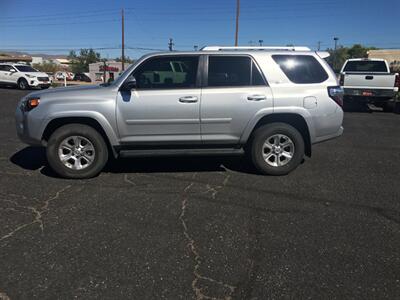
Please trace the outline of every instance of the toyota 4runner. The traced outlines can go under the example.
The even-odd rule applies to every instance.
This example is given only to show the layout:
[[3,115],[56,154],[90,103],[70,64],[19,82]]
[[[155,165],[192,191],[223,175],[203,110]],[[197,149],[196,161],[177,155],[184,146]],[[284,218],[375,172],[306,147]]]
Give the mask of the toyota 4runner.
[[93,86],[60,88],[30,93],[19,102],[16,112],[16,126],[19,137],[28,144],[47,146],[47,159],[52,169],[65,178],[87,178],[95,176],[101,172],[109,157],[149,156],[153,155],[236,154],[246,153],[259,171],[264,174],[275,175],[288,174],[302,162],[305,155],[310,157],[312,144],[341,136],[343,115],[342,107],[343,91],[339,86],[335,75],[324,59],[328,54],[324,52],[314,52],[304,47],[204,47],[198,52],[175,52],[157,53],[144,56],[128,69],[113,83]]

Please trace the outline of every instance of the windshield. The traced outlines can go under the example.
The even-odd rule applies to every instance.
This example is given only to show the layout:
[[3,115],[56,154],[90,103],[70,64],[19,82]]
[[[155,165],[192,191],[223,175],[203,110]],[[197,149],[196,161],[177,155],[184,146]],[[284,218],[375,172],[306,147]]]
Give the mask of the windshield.
[[14,67],[16,68],[16,69],[21,72],[38,72],[37,70],[29,66],[25,66],[19,65]]
[[344,72],[388,72],[387,67],[384,61],[376,61],[366,60],[364,61],[349,61],[346,65],[344,69]]

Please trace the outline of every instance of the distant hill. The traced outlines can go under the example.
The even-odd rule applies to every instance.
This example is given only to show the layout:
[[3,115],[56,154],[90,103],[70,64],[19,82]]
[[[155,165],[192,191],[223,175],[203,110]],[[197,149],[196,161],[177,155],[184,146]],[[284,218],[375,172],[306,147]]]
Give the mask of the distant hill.
[[3,54],[11,56],[21,56],[25,55],[27,56],[42,57],[45,59],[63,58],[67,58],[67,55],[57,55],[53,54],[37,53],[32,54],[27,52],[12,51],[2,50],[0,48],[0,55]]

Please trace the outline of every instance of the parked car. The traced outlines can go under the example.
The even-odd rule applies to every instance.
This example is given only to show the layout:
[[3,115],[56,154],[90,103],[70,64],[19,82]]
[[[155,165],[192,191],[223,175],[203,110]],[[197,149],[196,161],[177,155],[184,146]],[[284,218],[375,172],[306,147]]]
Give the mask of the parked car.
[[[21,100],[16,111],[17,132],[22,141],[32,145],[45,145],[49,164],[54,171],[65,178],[87,178],[97,175],[107,162],[109,155],[121,157],[161,155],[228,154],[247,154],[261,174],[284,175],[294,170],[303,160],[304,156],[311,156],[313,144],[340,136],[343,131],[342,90],[338,84],[336,76],[324,59],[328,55],[324,52],[314,52],[304,47],[260,47],[206,47],[202,51],[190,52],[170,52],[146,55],[129,68],[114,83],[97,86],[87,86],[32,93]],[[166,73],[165,66],[178,63],[183,68]]]
[[58,72],[55,74],[55,78],[58,80],[64,80],[66,78],[67,81],[72,81],[74,77],[74,74],[70,72]]
[[39,71],[35,69],[28,65],[21,64],[17,64],[9,63],[11,64],[4,63],[0,63],[0,84],[13,86],[17,86],[19,89],[23,90],[31,88],[47,88],[52,84],[47,74]]
[[91,81],[90,77],[83,73],[76,73],[73,78],[73,81],[80,81],[87,82],[91,82]]
[[382,59],[350,59],[345,62],[342,68],[340,75],[340,85],[343,87],[346,101],[362,103],[369,103],[379,107],[382,107],[384,111],[389,111],[393,110],[395,95],[399,91],[400,83],[400,78],[398,73],[390,73],[390,69],[388,63]]

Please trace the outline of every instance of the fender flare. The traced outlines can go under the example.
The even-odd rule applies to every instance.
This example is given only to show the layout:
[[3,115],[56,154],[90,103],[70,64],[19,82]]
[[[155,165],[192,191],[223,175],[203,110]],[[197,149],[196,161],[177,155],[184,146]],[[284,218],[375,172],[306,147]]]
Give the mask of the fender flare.
[[268,116],[272,116],[282,114],[288,114],[297,115],[303,118],[307,125],[310,137],[311,145],[315,140],[316,135],[315,130],[313,123],[312,116],[308,110],[302,108],[296,107],[272,108],[266,108],[258,111],[252,118],[248,123],[240,139],[240,144],[246,144],[251,134],[261,119]]

